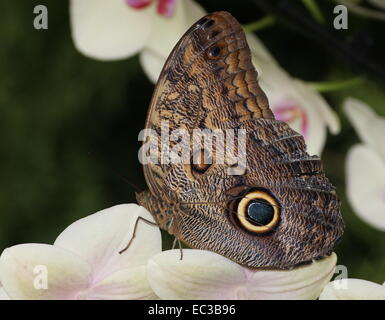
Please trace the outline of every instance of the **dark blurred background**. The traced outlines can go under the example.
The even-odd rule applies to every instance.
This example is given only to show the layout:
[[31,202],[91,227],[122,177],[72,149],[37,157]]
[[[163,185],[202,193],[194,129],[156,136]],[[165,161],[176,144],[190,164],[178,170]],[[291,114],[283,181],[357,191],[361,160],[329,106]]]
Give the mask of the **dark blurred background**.
[[[137,159],[139,144],[137,136],[143,125],[154,86],[146,77],[136,57],[117,62],[101,62],[89,59],[77,52],[71,39],[67,1],[42,0],[36,1],[14,0],[1,2],[0,37],[0,231],[0,250],[17,243],[34,242],[52,243],[60,232],[73,221],[102,209],[121,203],[135,202],[134,185],[141,190],[146,188],[141,166]],[[337,250],[339,263],[348,266],[349,277],[360,278],[382,283],[385,279],[385,233],[377,231],[357,218],[345,197],[345,158],[347,150],[359,140],[342,111],[341,104],[344,98],[350,95],[363,100],[385,117],[384,65],[385,49],[385,23],[349,14],[349,30],[337,31],[332,28],[334,2],[325,0],[318,1],[327,20],[325,25],[317,24],[300,1],[248,1],[215,0],[211,1],[198,1],[207,11],[228,10],[243,24],[253,22],[268,14],[275,14],[278,23],[257,33],[284,68],[293,76],[309,81],[331,81],[361,76],[365,78],[359,86],[325,94],[329,103],[338,113],[342,123],[342,133],[337,136],[329,136],[323,155],[325,169],[343,201],[343,212],[347,226],[344,238]],[[49,12],[49,30],[34,30],[33,25],[33,7],[39,4],[47,5]],[[165,247],[169,247],[169,239],[165,236]]]

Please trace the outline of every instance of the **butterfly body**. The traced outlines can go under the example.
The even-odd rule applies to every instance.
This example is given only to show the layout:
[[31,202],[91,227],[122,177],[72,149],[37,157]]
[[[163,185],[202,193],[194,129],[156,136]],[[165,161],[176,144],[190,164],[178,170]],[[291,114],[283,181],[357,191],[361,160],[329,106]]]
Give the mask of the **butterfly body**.
[[[170,139],[168,150],[178,145],[189,147],[191,162],[175,163],[168,161],[144,164],[144,171],[149,190],[137,195],[138,202],[149,210],[160,227],[193,248],[214,251],[250,268],[270,268],[287,269],[308,261],[330,254],[343,231],[343,223],[340,211],[340,204],[334,189],[323,172],[321,160],[317,157],[308,155],[303,137],[283,122],[274,119],[266,97],[258,84],[256,72],[251,62],[251,56],[242,27],[228,12],[217,12],[204,17],[191,27],[181,39],[170,55],[164,67],[155,90],[145,127],[161,135],[165,123],[169,131],[180,131],[185,139]],[[202,136],[194,136],[197,130],[216,133],[210,150],[193,148]],[[228,154],[226,149],[241,150],[241,137],[245,147],[245,160],[243,164],[233,153]],[[157,150],[162,156],[165,147],[161,144]]]

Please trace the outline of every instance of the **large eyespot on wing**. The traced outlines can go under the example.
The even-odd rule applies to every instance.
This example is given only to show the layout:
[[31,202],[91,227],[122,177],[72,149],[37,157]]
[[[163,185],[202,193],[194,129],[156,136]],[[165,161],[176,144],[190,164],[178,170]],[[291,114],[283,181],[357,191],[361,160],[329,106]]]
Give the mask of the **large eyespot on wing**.
[[244,32],[241,26],[233,16],[226,12],[215,12],[204,17],[194,24],[184,35],[172,51],[161,73],[152,101],[147,121],[147,127],[157,127],[162,120],[169,120],[172,128],[181,127],[189,129],[200,127],[213,129],[234,127],[241,121],[246,121],[252,118],[274,118],[265,95],[258,85],[256,72],[251,61],[251,55]]
[[229,213],[231,220],[235,222],[240,227],[247,232],[256,235],[260,235],[267,234],[275,230],[280,220],[280,207],[278,201],[270,194],[264,190],[252,190],[246,194],[236,202],[236,206]]

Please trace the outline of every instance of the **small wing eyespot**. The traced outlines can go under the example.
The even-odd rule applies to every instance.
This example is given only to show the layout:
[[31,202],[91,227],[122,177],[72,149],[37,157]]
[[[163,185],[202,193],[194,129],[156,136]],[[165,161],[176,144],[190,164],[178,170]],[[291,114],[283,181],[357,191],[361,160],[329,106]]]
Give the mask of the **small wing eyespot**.
[[210,59],[216,59],[220,56],[221,50],[222,49],[218,46],[213,46],[208,49],[208,53],[207,54]]

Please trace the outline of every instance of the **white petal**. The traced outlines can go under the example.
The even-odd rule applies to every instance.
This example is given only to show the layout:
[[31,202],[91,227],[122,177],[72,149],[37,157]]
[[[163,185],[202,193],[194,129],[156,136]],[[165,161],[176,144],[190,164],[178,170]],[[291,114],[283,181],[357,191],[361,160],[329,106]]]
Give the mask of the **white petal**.
[[[375,112],[366,104],[359,100],[351,97],[349,97],[344,100],[343,107],[345,112],[354,126],[360,136],[364,135],[369,122],[375,118],[376,116]],[[361,138],[365,141],[364,137]]]
[[171,250],[165,251],[155,256],[149,260],[147,269],[148,279],[153,290],[162,299],[216,299],[220,300],[225,299],[236,299],[236,287],[246,279],[241,266],[227,259],[222,256],[208,251],[187,249],[183,249],[183,259],[180,260],[180,250]]
[[135,204],[122,204],[103,210],[79,220],[72,224],[60,234],[54,245],[73,251],[86,260],[92,267],[95,275],[94,282],[96,283],[115,272],[127,268],[146,265],[148,259],[155,254],[161,251],[161,236],[159,228],[148,224],[142,220],[138,221],[135,237],[127,250],[120,254],[119,251],[126,247],[132,238],[135,224],[139,216],[149,221],[153,221],[151,214],[144,208]]
[[140,58],[140,62],[142,66],[145,73],[150,80],[151,82],[156,83],[161,72],[167,57],[164,56],[152,51],[148,49],[145,49],[141,51],[139,58]]
[[105,300],[128,300],[151,299],[157,299],[157,297],[152,290],[148,283],[146,271],[146,266],[139,267],[126,269],[116,272],[99,283],[95,285],[92,291],[88,294],[88,299]]
[[385,300],[385,287],[379,284],[364,280],[356,279],[344,279],[331,282],[326,286],[320,296],[320,300]]
[[306,107],[310,109],[311,108],[317,112],[318,118],[322,118],[322,119],[329,129],[332,134],[338,134],[340,131],[340,122],[335,112],[331,108],[322,95],[317,92],[314,88],[307,84],[303,81],[298,79],[294,79],[294,84],[298,91],[303,96],[303,100],[307,102]]
[[176,1],[175,14],[170,18],[163,17],[158,14],[153,21],[154,24],[152,33],[141,56],[141,62],[144,70],[152,82],[156,82],[163,66],[168,56],[173,48],[188,28],[200,18],[205,15],[204,9],[192,0]]
[[10,300],[10,298],[7,294],[3,288],[3,287],[0,286],[0,300]]
[[[283,73],[280,74],[276,67],[273,72],[271,67],[269,70],[265,69],[265,72],[260,81],[261,87],[265,92],[269,100],[273,113],[283,104],[293,105],[299,108],[304,115],[297,121],[288,123],[294,130],[304,135],[307,146],[308,153],[312,154],[321,155],[326,139],[326,128],[329,127],[330,131],[334,134],[338,133],[340,129],[338,118],[321,95],[302,81],[290,78]],[[307,131],[305,132],[302,127],[302,121],[307,121]]]
[[353,208],[359,217],[372,226],[380,230],[385,230],[385,163],[381,157],[373,150],[369,146],[359,145],[352,148],[349,152],[347,158],[346,174],[347,184],[347,195]]
[[124,0],[71,0],[70,5],[70,12],[72,35],[75,45],[79,51],[85,55],[96,59],[107,60],[122,59],[130,56],[136,53],[143,48],[150,35],[155,12],[155,6],[149,6],[148,8],[139,10],[129,7]]
[[203,8],[195,2],[191,0],[185,0],[183,1],[177,1],[176,3],[175,13],[171,19],[158,15],[156,19],[154,19],[152,33],[146,46],[146,48],[151,50],[165,57],[167,57],[175,45],[188,28],[205,14],[205,12]]
[[272,69],[272,71],[277,70],[277,68],[281,69],[279,72],[288,75],[287,73],[279,67],[278,63],[265,46],[262,42],[256,35],[251,33],[247,33],[246,38],[249,46],[252,53],[252,62],[257,71],[260,77],[264,73],[265,69],[267,70]]
[[208,251],[183,249],[183,260],[180,260],[180,250],[171,250],[163,252],[153,257],[148,264],[148,279],[153,290],[161,299],[313,299],[317,298],[325,284],[329,281],[333,274],[336,261],[335,254],[327,258],[309,265],[289,271],[252,271],[237,264],[220,255]]
[[345,112],[350,120],[356,131],[361,140],[370,146],[380,154],[385,162],[385,145],[383,141],[383,137],[385,136],[385,118],[377,116],[375,112],[366,104],[359,100],[350,97],[345,100],[344,104],[344,108]]
[[[291,84],[286,86],[287,89],[291,88],[287,93],[288,100],[293,99],[306,114],[308,123],[308,133],[305,138],[308,153],[312,155],[321,155],[324,146],[326,141],[326,129],[328,126],[332,133],[337,133],[339,130],[339,121],[335,113],[331,110],[329,106],[322,96],[312,88],[299,80],[291,79]],[[293,129],[297,130],[299,129],[294,127]]]
[[296,268],[292,270],[274,271],[255,271],[252,276],[247,285],[249,288],[248,299],[260,299],[311,300],[318,298],[322,290],[332,277],[334,272],[337,259],[336,255],[333,253],[332,255],[324,259],[312,262],[312,264]]
[[77,255],[69,251],[49,245],[41,244],[22,244],[5,249],[0,258],[0,266],[1,280],[5,291],[10,298],[15,299],[76,299],[81,292],[87,289],[90,284],[91,274],[90,266]]

